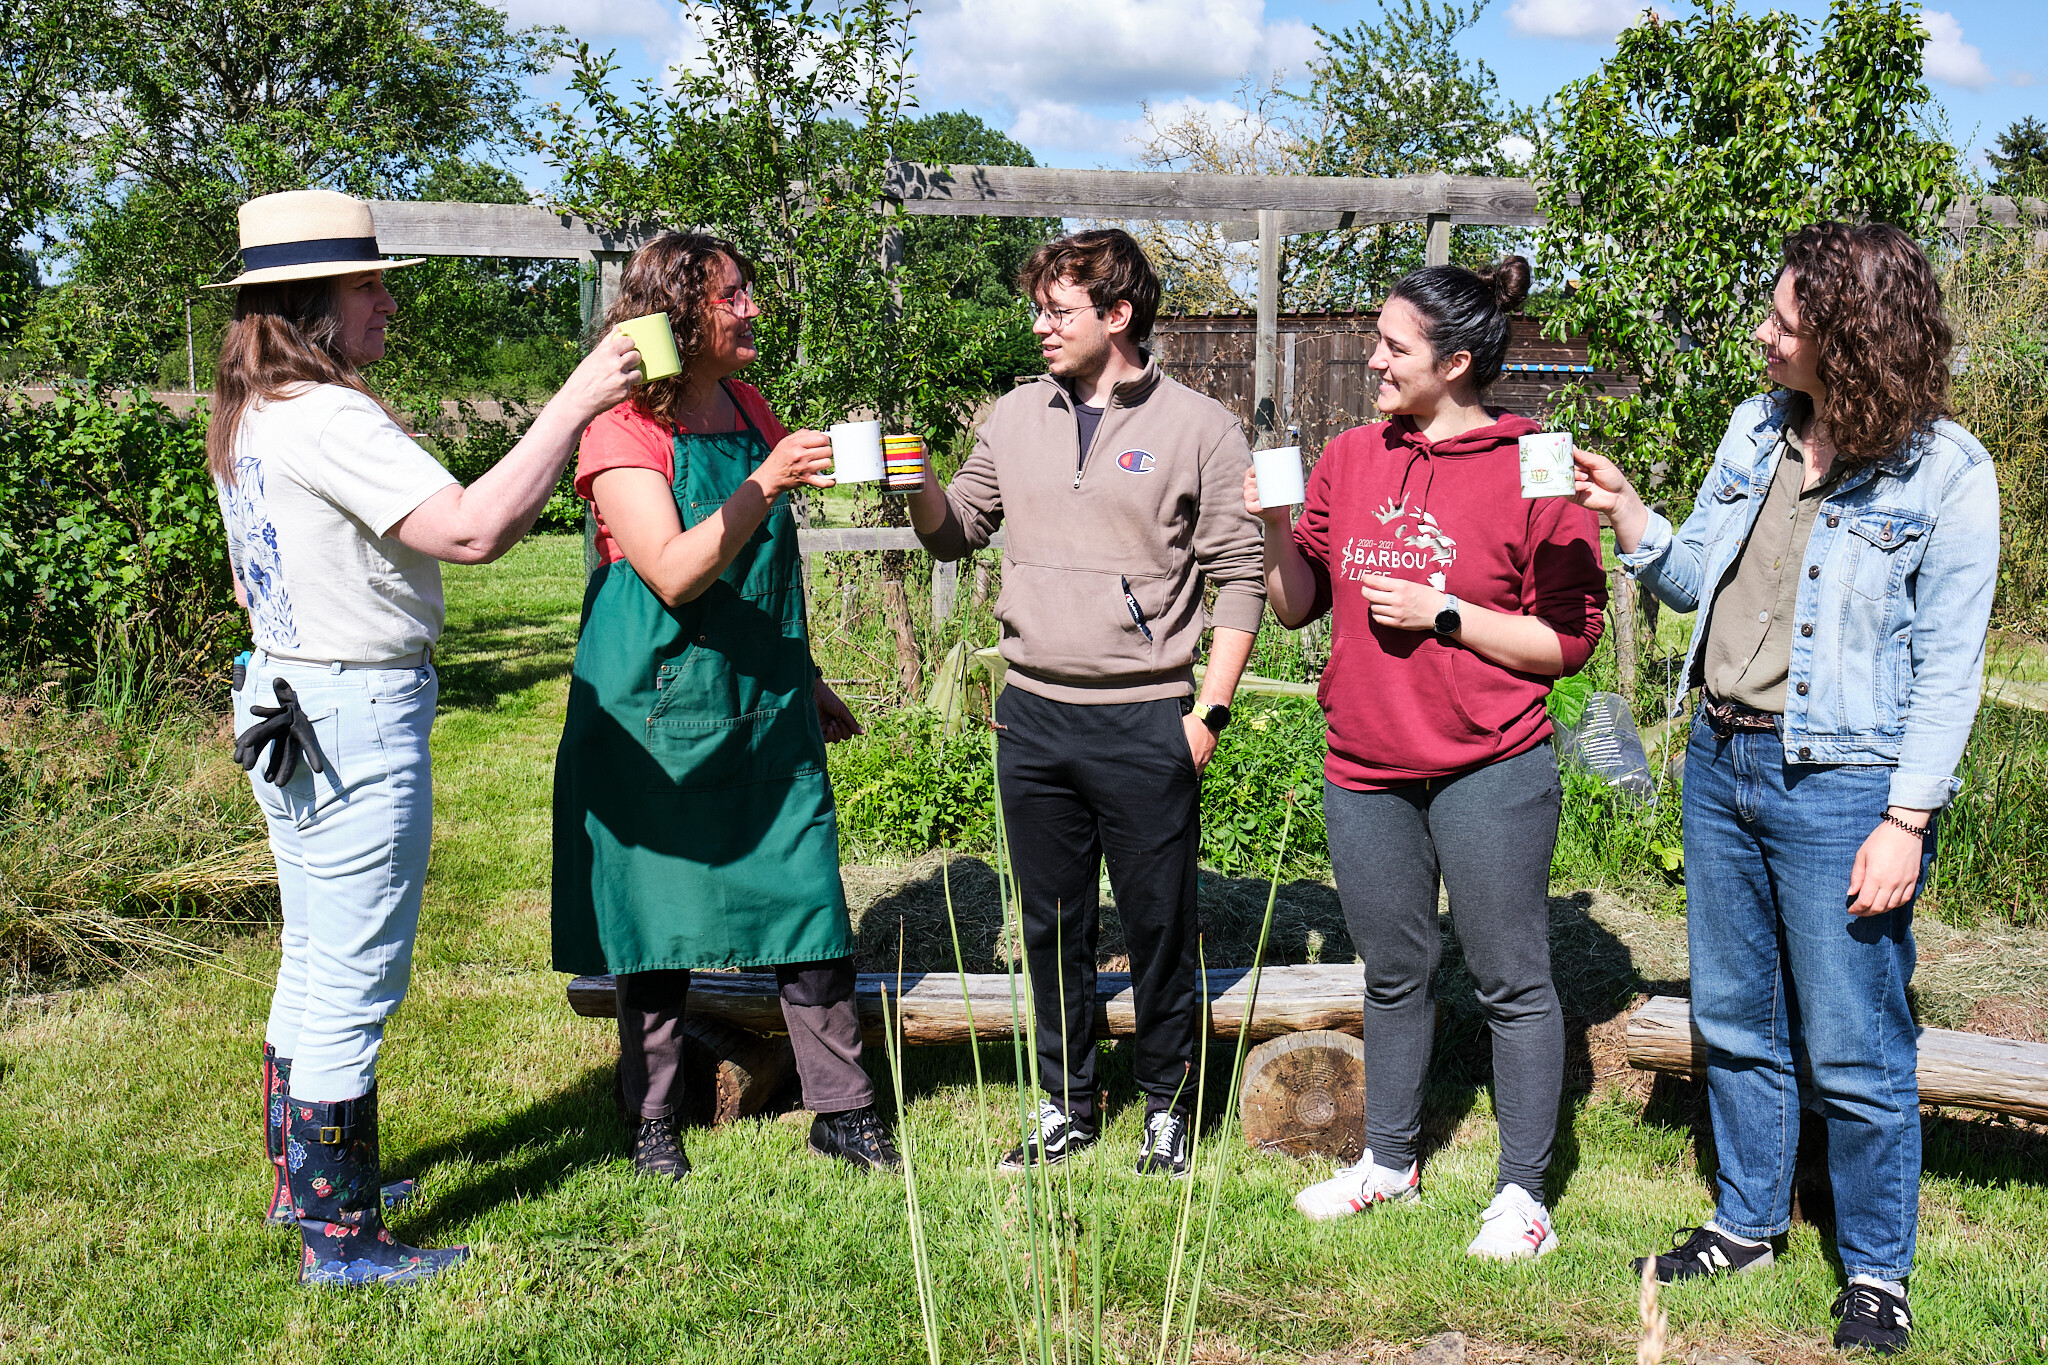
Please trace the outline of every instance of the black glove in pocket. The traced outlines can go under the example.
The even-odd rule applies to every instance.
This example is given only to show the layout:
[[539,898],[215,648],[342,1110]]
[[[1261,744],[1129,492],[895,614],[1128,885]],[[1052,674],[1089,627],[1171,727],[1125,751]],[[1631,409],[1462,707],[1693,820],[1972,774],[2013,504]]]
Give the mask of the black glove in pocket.
[[284,678],[276,678],[273,685],[278,707],[253,706],[250,711],[260,720],[237,737],[234,754],[236,760],[245,771],[253,770],[266,744],[270,747],[270,755],[263,779],[281,788],[293,778],[302,757],[315,774],[325,772],[325,762],[319,751],[312,726],[289,683]]

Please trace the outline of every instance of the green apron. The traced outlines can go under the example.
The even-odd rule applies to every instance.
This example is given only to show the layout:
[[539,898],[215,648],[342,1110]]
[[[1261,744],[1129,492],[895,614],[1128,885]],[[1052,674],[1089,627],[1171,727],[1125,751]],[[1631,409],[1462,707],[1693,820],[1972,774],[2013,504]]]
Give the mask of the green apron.
[[[737,968],[838,959],[852,954],[852,937],[839,867],[837,825],[813,691],[815,674],[806,638],[796,526],[787,499],[779,499],[762,526],[717,581],[693,601],[667,608],[623,559],[595,570],[588,585],[554,787],[553,966],[577,974],[683,968]],[[745,431],[675,437],[673,493],[685,530],[714,514],[766,455],[766,442],[743,413]]]

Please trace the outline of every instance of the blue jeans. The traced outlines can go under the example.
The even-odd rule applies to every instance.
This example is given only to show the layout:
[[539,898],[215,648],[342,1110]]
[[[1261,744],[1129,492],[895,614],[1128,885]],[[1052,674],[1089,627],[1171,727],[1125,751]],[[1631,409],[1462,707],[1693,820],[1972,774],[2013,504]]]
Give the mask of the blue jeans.
[[[1879,765],[1788,765],[1776,732],[1739,732],[1723,740],[1696,719],[1685,763],[1683,807],[1693,1017],[1707,1044],[1709,1101],[1719,1165],[1715,1223],[1729,1233],[1760,1240],[1788,1230],[1801,1103],[1795,1057],[1806,1060],[1826,1124],[1839,1253],[1847,1273],[1904,1281],[1914,1257],[1921,1158],[1916,1031],[1905,994],[1915,963],[1910,904],[1880,916],[1856,918],[1845,913],[1854,858],[1888,804],[1892,769]],[[1935,849],[1930,835],[1922,861],[1922,885]]]
[[277,661],[258,651],[234,700],[237,734],[255,722],[251,705],[275,706],[273,678],[287,679],[311,723],[327,771],[315,775],[304,761],[282,789],[262,779],[268,752],[250,775],[277,866],[283,915],[282,952],[265,1036],[279,1057],[292,1059],[292,1097],[315,1103],[360,1097],[371,1089],[385,1022],[407,990],[431,839],[432,791],[428,742],[439,686],[431,666],[409,669],[352,669]]

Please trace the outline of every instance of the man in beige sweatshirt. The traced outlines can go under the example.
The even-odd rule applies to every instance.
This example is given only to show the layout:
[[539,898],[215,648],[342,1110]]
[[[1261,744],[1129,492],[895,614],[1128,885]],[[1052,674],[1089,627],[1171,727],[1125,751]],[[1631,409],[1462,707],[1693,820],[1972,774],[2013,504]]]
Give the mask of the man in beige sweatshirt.
[[[999,780],[1008,846],[1021,900],[1043,1097],[1034,1130],[1001,1163],[1007,1171],[1060,1162],[1094,1142],[1098,1132],[1094,1023],[1100,868],[1105,859],[1130,955],[1137,1029],[1132,1070],[1148,1105],[1138,1172],[1184,1176],[1201,1028],[1196,949],[1200,774],[1213,752],[1264,612],[1262,538],[1241,497],[1249,453],[1239,422],[1220,404],[1165,377],[1143,349],[1159,305],[1159,283],[1135,240],[1118,229],[1067,236],[1039,250],[1022,272],[1049,373],[1004,395],[979,431],[975,449],[947,489],[930,474],[908,508],[919,537],[935,558],[953,560],[987,545],[998,526],[1008,525],[997,614],[1009,681],[996,706]],[[1206,624],[1214,629],[1198,701],[1192,669]],[[1217,589],[1205,621],[1204,584]]]

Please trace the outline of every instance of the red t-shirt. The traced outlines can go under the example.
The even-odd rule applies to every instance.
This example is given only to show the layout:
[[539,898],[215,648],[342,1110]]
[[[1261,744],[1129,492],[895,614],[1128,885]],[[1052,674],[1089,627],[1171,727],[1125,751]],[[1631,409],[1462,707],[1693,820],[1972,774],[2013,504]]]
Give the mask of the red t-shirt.
[[[642,413],[627,400],[593,420],[582,437],[574,483],[576,495],[591,502],[597,525],[595,549],[603,563],[614,562],[624,557],[595,506],[591,488],[595,475],[608,469],[624,467],[653,469],[672,485],[674,477],[674,429]],[[738,380],[727,380],[727,387],[739,408],[772,448],[788,434],[757,390]],[[743,430],[746,421],[739,421],[731,430]]]
[[1372,790],[1459,772],[1531,750],[1552,733],[1545,706],[1553,679],[1510,670],[1450,639],[1376,624],[1358,580],[1372,574],[1430,583],[1472,605],[1542,619],[1558,635],[1566,674],[1583,668],[1602,632],[1606,594],[1596,516],[1565,497],[1520,497],[1518,437],[1541,429],[1527,418],[1502,413],[1493,424],[1438,443],[1428,442],[1403,420],[1345,431],[1326,447],[1312,474],[1294,538],[1318,583],[1312,618],[1332,612],[1332,650],[1318,693],[1328,721],[1327,780],[1342,788]]

